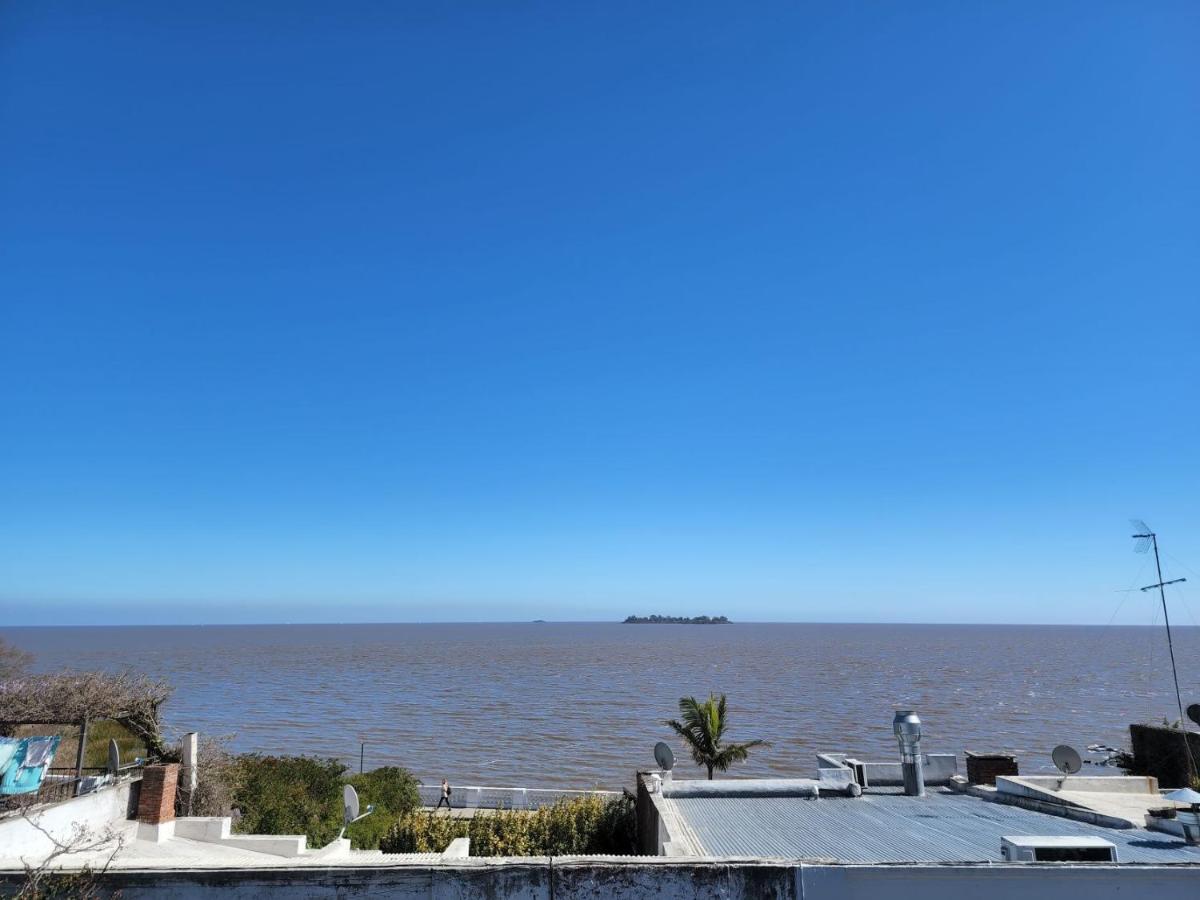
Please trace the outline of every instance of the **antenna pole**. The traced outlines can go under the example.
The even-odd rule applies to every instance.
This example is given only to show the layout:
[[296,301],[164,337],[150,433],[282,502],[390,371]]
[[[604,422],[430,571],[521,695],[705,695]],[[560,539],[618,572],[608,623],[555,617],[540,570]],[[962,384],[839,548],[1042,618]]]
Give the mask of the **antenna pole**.
[[1181,729],[1186,718],[1184,714],[1179,683],[1168,611],[1166,600],[1156,535],[1151,532],[1151,538],[1155,557],[1157,574],[1159,582],[1158,586],[1163,611],[1175,689],[1180,717],[1180,723]]
[[1192,744],[1188,735],[1187,726],[1182,723],[1188,719],[1183,714],[1183,696],[1180,691],[1180,672],[1175,664],[1175,641],[1171,641],[1171,616],[1166,610],[1166,591],[1163,580],[1163,565],[1158,558],[1158,535],[1150,532],[1150,540],[1154,547],[1154,568],[1158,573],[1158,596],[1163,602],[1163,622],[1166,626],[1166,648],[1171,655],[1171,677],[1175,679],[1175,701],[1180,709],[1180,729],[1183,733],[1183,757],[1188,763],[1188,776],[1195,778],[1196,764],[1192,757]]

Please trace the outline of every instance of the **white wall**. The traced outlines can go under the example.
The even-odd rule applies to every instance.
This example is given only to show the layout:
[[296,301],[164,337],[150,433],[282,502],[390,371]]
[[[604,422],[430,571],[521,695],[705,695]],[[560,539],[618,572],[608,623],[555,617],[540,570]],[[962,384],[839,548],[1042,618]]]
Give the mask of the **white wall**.
[[[132,781],[127,780],[117,784],[103,787],[92,793],[63,802],[42,807],[34,807],[27,816],[61,842],[70,839],[77,823],[84,825],[97,837],[109,826],[120,827],[126,820]],[[5,857],[18,857],[29,856],[31,860],[43,857],[54,849],[54,843],[18,813],[10,813],[0,821],[0,850]]]

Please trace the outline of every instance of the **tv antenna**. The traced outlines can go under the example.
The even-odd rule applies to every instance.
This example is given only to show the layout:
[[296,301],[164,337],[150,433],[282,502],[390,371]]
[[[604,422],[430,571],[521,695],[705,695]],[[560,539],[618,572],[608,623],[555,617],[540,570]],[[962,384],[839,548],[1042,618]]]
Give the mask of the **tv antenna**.
[[1169,653],[1179,714],[1179,724],[1185,745],[1185,755],[1188,761],[1189,775],[1194,776],[1196,772],[1196,766],[1191,754],[1191,750],[1184,723],[1186,718],[1182,701],[1167,605],[1165,597],[1165,586],[1185,582],[1186,578],[1180,578],[1164,581],[1162,573],[1156,533],[1141,519],[1131,519],[1130,523],[1136,533],[1132,535],[1136,542],[1134,548],[1136,553],[1145,553],[1148,549],[1153,548],[1158,580],[1156,584],[1149,585],[1141,588],[1142,593],[1157,589],[1160,595],[1167,637]]
[[668,772],[673,769],[674,761],[674,755],[669,745],[661,741],[655,744],[654,753],[655,759],[661,769]]

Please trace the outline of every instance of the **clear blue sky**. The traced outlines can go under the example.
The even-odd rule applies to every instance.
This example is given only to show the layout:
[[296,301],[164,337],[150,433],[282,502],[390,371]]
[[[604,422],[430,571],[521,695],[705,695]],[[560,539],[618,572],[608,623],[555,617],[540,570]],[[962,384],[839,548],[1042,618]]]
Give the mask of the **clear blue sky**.
[[[1146,517],[1177,559],[1200,571],[1200,6],[1193,2],[764,4],[646,3],[71,3],[11,0],[0,6],[0,599],[6,624],[90,622],[603,619],[634,612],[725,613],[734,619],[1109,622],[1143,560],[1131,553],[1126,516]],[[1150,623],[1152,606],[1138,594],[1114,620]]]

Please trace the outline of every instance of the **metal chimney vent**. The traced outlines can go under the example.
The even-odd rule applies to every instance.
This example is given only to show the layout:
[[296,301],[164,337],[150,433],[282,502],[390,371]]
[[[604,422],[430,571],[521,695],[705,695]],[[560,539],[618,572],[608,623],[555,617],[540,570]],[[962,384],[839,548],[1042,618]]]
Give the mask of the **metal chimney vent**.
[[899,744],[903,779],[905,793],[910,796],[925,796],[925,791],[922,760],[919,746],[922,734],[920,718],[911,710],[897,710],[893,722],[893,730]]

